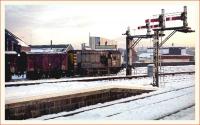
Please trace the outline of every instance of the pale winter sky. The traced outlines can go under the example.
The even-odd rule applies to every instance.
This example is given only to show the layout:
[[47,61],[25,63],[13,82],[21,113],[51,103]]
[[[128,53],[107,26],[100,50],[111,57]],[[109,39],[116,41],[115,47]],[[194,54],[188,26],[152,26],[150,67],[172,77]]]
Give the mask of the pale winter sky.
[[[53,44],[72,44],[76,48],[80,48],[81,43],[85,42],[88,46],[89,38],[89,31],[91,36],[98,36],[119,41],[118,42],[118,47],[125,48],[125,36],[121,36],[126,30],[129,25],[132,30],[132,34],[146,34],[146,30],[133,30],[138,28],[137,26],[145,25],[145,19],[152,18],[157,14],[161,14],[161,9],[165,9],[165,13],[178,12],[183,12],[183,6],[186,5],[188,9],[188,23],[193,29],[198,30],[198,16],[199,14],[197,1],[191,1],[187,2],[181,1],[171,2],[173,1],[157,2],[141,2],[137,1],[129,2],[78,2],[50,3],[42,3],[14,4],[10,3],[5,5],[5,27],[12,32],[29,44],[50,44],[50,40],[53,40]],[[172,42],[177,46],[195,46],[195,43],[198,32],[189,34],[177,33],[164,45],[168,46],[172,44]],[[178,26],[182,25],[182,21],[172,21],[174,22],[166,23],[167,27],[172,26]],[[149,40],[142,40],[138,46],[149,46],[153,43]],[[167,35],[170,32],[166,32]]]

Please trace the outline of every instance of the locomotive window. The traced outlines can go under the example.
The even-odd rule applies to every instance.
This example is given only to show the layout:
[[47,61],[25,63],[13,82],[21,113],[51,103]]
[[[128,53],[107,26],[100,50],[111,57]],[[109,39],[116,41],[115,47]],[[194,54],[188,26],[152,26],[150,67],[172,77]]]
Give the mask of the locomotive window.
[[109,64],[108,63],[108,59],[105,55],[101,55],[100,58],[100,62],[105,65]]

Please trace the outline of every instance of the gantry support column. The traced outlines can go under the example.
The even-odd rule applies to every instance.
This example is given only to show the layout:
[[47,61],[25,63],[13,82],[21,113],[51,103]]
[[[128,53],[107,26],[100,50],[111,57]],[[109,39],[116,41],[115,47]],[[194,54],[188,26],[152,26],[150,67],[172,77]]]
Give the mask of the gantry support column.
[[128,76],[132,75],[132,54],[131,43],[132,39],[129,37],[131,37],[130,32],[130,28],[128,28],[126,32],[126,76]]
[[153,86],[159,87],[159,31],[154,31],[154,35],[153,46],[154,47],[153,56],[154,69],[153,78]]

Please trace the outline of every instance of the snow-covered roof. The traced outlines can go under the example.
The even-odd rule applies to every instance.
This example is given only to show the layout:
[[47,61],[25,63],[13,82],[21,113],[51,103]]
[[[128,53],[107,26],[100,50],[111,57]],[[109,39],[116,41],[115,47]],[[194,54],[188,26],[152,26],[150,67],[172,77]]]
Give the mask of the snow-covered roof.
[[62,53],[66,53],[66,51],[60,51],[50,50],[46,50],[39,49],[35,50],[31,50],[30,52],[27,52],[27,54],[56,54],[57,53],[58,54]]
[[48,48],[44,49],[44,48],[39,49],[38,47],[38,49],[34,48],[31,48],[31,52],[66,52],[66,49],[54,49]]
[[151,58],[152,55],[153,57],[153,53],[141,53],[140,55],[139,53],[139,58]]
[[25,42],[15,35],[6,29],[5,30],[5,34],[6,34],[14,39],[18,44],[19,45],[20,45],[24,47],[29,47]]
[[87,47],[85,47],[85,50],[91,50],[91,48]]
[[23,46],[24,47],[29,47],[26,43],[18,38],[17,40],[19,45]]
[[5,54],[17,54],[17,52],[15,51],[5,51]]
[[162,57],[193,57],[193,55],[190,55],[187,54],[183,55],[162,55]]
[[74,48],[70,45],[72,44],[59,44],[57,45],[30,45],[31,49],[31,52],[53,52],[51,51],[56,52],[65,52],[70,50]]
[[[186,47],[180,47],[170,46],[168,47],[162,47],[159,49],[167,49],[171,48],[178,49],[176,48],[182,49],[186,49]],[[154,47],[149,47],[146,49],[154,49]]]
[[47,49],[31,49],[31,52],[53,52],[55,50]]
[[30,45],[31,48],[39,49],[44,48],[67,48],[67,47],[71,45],[69,44],[58,44],[56,45]]

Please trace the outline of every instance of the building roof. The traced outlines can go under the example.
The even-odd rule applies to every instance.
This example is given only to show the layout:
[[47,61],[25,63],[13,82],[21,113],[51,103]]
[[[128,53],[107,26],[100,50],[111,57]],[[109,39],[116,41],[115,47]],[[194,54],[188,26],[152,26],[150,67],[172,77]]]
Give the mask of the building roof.
[[120,51],[116,50],[72,50],[69,52],[76,52],[89,53],[98,53],[105,52],[108,53],[106,52],[116,53],[120,53]]
[[9,37],[13,39],[17,44],[18,42],[18,45],[20,45],[24,47],[29,47],[25,42],[15,35],[9,31],[10,30],[5,29],[5,36],[6,34],[8,38]]
[[73,50],[73,48],[71,44],[59,44],[57,45],[30,45],[31,49],[31,52],[66,52],[70,50]]
[[[162,47],[159,49],[164,49],[175,48],[178,49],[176,48],[182,49],[186,49],[186,47],[176,47],[172,46],[170,47]],[[154,47],[149,47],[146,49],[154,49]]]
[[192,55],[160,55],[163,57],[195,57]]
[[66,48],[72,44],[59,44],[57,45],[30,45],[31,48]]

